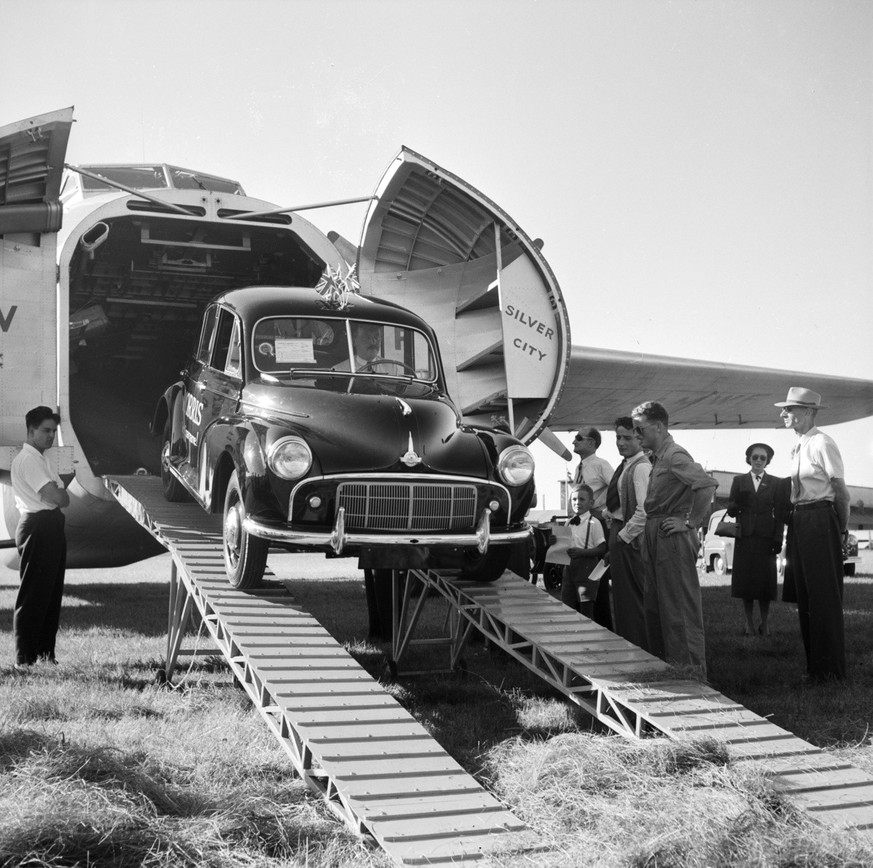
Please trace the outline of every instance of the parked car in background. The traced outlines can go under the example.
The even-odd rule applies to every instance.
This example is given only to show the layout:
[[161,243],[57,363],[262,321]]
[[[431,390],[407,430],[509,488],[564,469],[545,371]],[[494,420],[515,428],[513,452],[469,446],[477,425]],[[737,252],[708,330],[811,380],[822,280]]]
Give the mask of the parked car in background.
[[704,567],[707,572],[713,572],[719,576],[724,576],[732,570],[735,540],[731,537],[716,536],[715,531],[719,523],[723,521],[734,523],[735,519],[727,515],[726,510],[722,509],[714,512],[710,517],[704,536],[702,548],[702,558]]
[[849,533],[845,543],[843,551],[844,561],[844,576],[854,576],[857,563],[861,560],[859,553],[859,543],[857,538],[854,534]]
[[[702,547],[702,559],[705,570],[722,576],[732,572],[735,538],[716,536],[715,529],[722,520],[732,523],[736,520],[728,516],[725,508],[712,513],[707,526]],[[843,551],[844,559],[844,576],[854,576],[856,565],[860,560],[857,537],[850,533]],[[787,561],[787,550],[785,544],[777,558],[777,575],[782,577]]]
[[180,378],[159,399],[152,431],[162,436],[161,475],[167,500],[193,499],[209,512],[223,513],[223,545],[228,578],[235,587],[250,588],[260,584],[270,544],[294,551],[319,551],[331,556],[357,556],[362,567],[378,569],[436,568],[460,570],[465,578],[489,582],[503,574],[513,542],[525,542],[531,532],[524,518],[535,498],[533,459],[529,450],[506,430],[466,424],[448,394],[434,330],[421,318],[397,305],[356,295],[331,301],[314,289],[260,286],[227,291],[207,305],[198,342]]

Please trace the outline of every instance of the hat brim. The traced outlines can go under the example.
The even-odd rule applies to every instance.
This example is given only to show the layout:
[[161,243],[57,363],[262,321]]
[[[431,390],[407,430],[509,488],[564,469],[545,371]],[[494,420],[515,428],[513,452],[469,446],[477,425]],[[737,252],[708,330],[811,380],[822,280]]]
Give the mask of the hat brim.
[[823,409],[827,405],[796,401],[788,401],[786,402],[779,402],[774,404],[775,407],[780,407],[782,408],[790,406],[798,406],[813,409]]

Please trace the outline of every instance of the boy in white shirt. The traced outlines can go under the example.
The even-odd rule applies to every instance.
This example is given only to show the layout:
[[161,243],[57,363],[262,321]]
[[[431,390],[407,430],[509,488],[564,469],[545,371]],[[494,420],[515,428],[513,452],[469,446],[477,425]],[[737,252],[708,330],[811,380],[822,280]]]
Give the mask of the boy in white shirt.
[[594,498],[592,488],[586,484],[572,486],[570,496],[570,505],[573,515],[567,523],[570,528],[574,544],[566,550],[571,563],[564,568],[561,593],[562,603],[589,617],[593,606],[593,601],[582,603],[579,598],[579,589],[598,562],[606,553],[607,545],[601,522],[591,514]]

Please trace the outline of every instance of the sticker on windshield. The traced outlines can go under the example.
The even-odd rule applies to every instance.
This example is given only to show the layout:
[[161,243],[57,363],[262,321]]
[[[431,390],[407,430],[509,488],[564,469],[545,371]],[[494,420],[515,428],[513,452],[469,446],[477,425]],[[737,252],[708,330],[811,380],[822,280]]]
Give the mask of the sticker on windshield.
[[284,364],[310,364],[315,362],[313,343],[312,339],[276,338],[275,343],[276,362]]

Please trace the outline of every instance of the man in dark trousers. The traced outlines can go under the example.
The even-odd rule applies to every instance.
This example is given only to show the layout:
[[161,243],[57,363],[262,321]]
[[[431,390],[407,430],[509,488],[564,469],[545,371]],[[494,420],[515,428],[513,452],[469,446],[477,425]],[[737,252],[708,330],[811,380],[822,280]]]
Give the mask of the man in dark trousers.
[[647,493],[651,464],[643,453],[640,440],[633,429],[633,420],[629,417],[621,417],[614,422],[617,449],[623,460],[613,475],[607,491],[605,516],[609,527],[609,559],[614,610],[615,632],[639,647],[647,650],[644,604],[645,575],[641,557],[641,546],[646,523],[644,505]]
[[55,642],[59,624],[66,563],[66,543],[62,508],[69,506],[69,496],[59,475],[44,454],[54,443],[60,417],[48,407],[39,406],[26,413],[27,440],[11,464],[11,481],[20,518],[15,537],[20,559],[20,586],[15,605],[13,619],[16,665],[30,665],[41,659],[55,663]]
[[784,426],[795,431],[797,440],[792,452],[791,499],[792,507],[788,559],[794,578],[801,632],[807,659],[807,679],[811,682],[842,679],[845,675],[844,627],[843,618],[843,566],[842,545],[848,534],[850,496],[845,483],[842,458],[835,441],[815,426],[816,415],[822,407],[820,394],[805,388],[791,387],[785,401],[777,403]]

